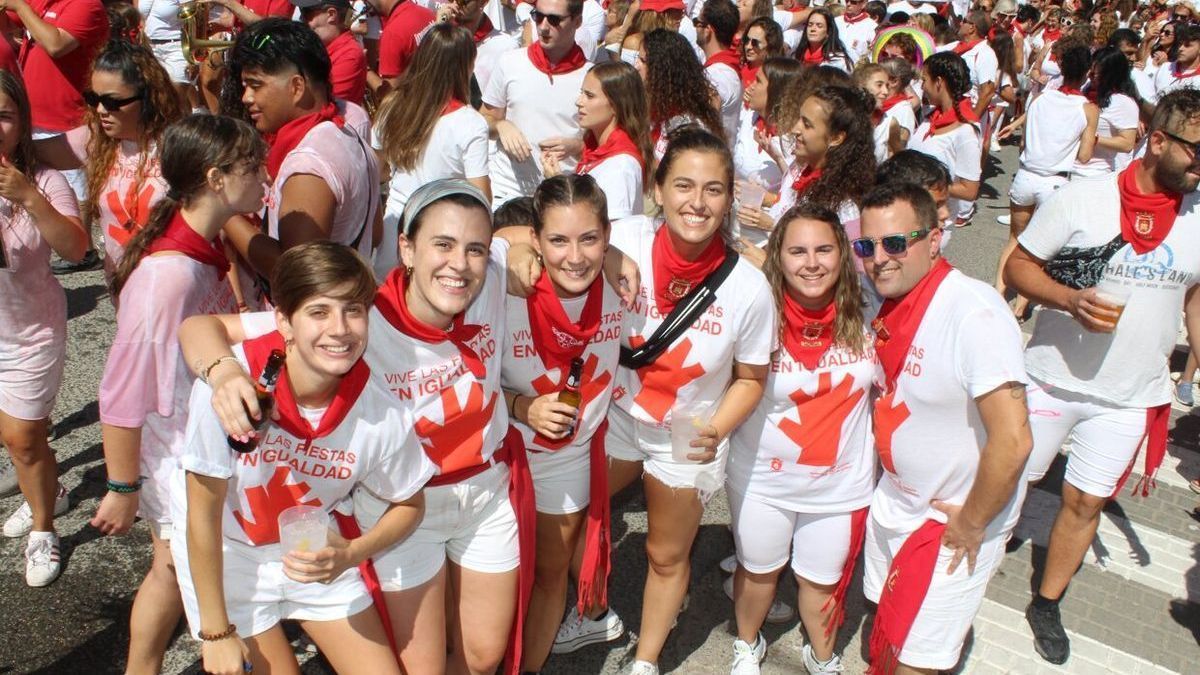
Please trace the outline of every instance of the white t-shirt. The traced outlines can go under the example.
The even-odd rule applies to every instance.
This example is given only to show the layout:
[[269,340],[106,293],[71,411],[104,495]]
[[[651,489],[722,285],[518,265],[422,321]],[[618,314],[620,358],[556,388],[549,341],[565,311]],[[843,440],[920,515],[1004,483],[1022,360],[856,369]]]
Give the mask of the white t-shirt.
[[[532,157],[524,162],[516,162],[497,143],[493,144],[490,165],[494,203],[496,207],[513,198],[532,195],[538,184],[544,179],[539,158],[539,143],[550,137],[577,137],[581,135],[575,103],[585,76],[592,64],[588,63],[573,72],[550,76],[536,69],[530,61],[526,50],[515,50],[504,53],[499,57],[487,89],[482,92],[483,104],[505,111],[505,119],[513,123],[523,133],[532,149]],[[573,170],[576,161],[568,157],[560,164],[564,173]]]
[[[407,200],[416,189],[435,180],[449,178],[480,178],[488,175],[488,124],[481,114],[469,106],[464,106],[437,119],[416,169],[410,171],[392,170],[384,218],[384,231],[381,243],[375,254],[373,266],[377,279],[383,279],[398,263],[397,239],[399,226]],[[376,150],[381,144],[375,142]]]
[[872,384],[875,372],[874,353],[869,345],[862,354],[836,346],[823,355],[816,369],[811,371],[795,361],[784,347],[774,353],[763,398],[745,422],[736,429],[731,440],[731,455],[726,467],[727,482],[743,495],[780,508],[805,513],[831,513],[852,511],[869,505],[875,484],[875,457],[871,427]]
[[[1107,264],[1104,283],[1120,285],[1132,290],[1128,303],[1114,333],[1091,333],[1065,312],[1043,308],[1025,354],[1030,375],[1055,386],[1123,406],[1136,407],[1154,406],[1171,401],[1171,383],[1167,361],[1174,348],[1184,295],[1200,271],[1200,193],[1185,194],[1178,217],[1164,242],[1152,251],[1140,256],[1126,243]],[[1017,241],[1034,256],[1045,261],[1053,258],[1065,247],[1094,247],[1104,245],[1120,234],[1118,174],[1112,173],[1100,177],[1072,180],[1036,211],[1030,224]]]
[[[953,270],[940,284],[915,335],[894,392],[887,392],[876,401],[874,421],[875,442],[884,470],[870,507],[873,518],[886,528],[903,532],[913,532],[929,519],[945,523],[947,516],[930,505],[934,499],[957,505],[963,504],[975,481],[987,435],[975,399],[1009,382],[1026,383],[1020,330],[1005,300],[989,285]],[[987,526],[985,537],[989,539],[1009,531],[1018,518],[1025,487],[1019,480],[1016,492],[1007,504]]]
[[[735,178],[746,179],[756,175],[760,183],[773,192],[778,192],[783,176],[783,172],[767,152],[759,146],[754,137],[755,125],[759,118],[758,114],[745,108],[739,119],[739,126],[733,152],[735,171]],[[792,144],[786,142],[786,137],[775,135],[769,140],[787,156],[791,156]]]
[[[179,0],[138,0],[136,4],[139,12],[143,18],[143,31],[148,40],[179,40],[181,25],[178,15],[181,4]],[[202,6],[203,11],[207,11],[207,6]]]
[[739,73],[726,63],[715,63],[705,68],[705,73],[709,81],[717,91],[721,104],[720,110],[726,138],[732,143],[737,136],[739,119],[742,108],[742,86]]
[[879,124],[875,125],[873,132],[874,136],[875,150],[877,162],[882,162],[893,156],[888,144],[890,138],[892,125],[896,124],[909,133],[910,139],[916,127],[916,118],[912,106],[905,102],[901,102],[885,111]]
[[995,53],[986,40],[981,40],[979,43],[962,55],[968,66],[973,87],[970,95],[973,104],[977,104],[981,86],[990,83],[996,83],[998,79],[998,60]]
[[1020,155],[1020,167],[1041,175],[1051,175],[1072,170],[1079,150],[1081,136],[1087,125],[1084,107],[1088,101],[1084,96],[1076,94],[1065,94],[1060,90],[1047,90],[1034,98],[1028,108],[1023,150]]
[[[413,497],[436,472],[412,434],[396,432],[413,428],[412,410],[394,405],[394,397],[372,376],[342,421],[331,433],[313,441],[297,437],[270,423],[266,428],[255,451],[242,454],[231,449],[211,404],[212,389],[197,380],[191,394],[182,469],[201,475],[230,480],[223,509],[222,530],[225,539],[252,546],[278,545],[278,516],[284,509],[301,504],[320,507],[329,513],[359,484],[384,501],[401,502]],[[172,493],[172,514],[181,527],[186,523],[186,493],[179,481]],[[241,363],[246,363],[241,344],[233,348]]]
[[[926,136],[931,124],[926,119],[911,135],[907,147],[933,156],[946,166],[953,180],[979,181],[981,174],[982,147],[981,132],[978,126],[970,124],[961,124],[950,132]],[[949,206],[952,214],[961,214],[970,208],[970,202],[951,197],[949,201]]]
[[[1137,103],[1126,94],[1112,93],[1108,107],[1100,111],[1096,135],[1101,138],[1109,138],[1116,137],[1120,131],[1137,129],[1139,124],[1139,109]],[[1096,145],[1092,158],[1088,163],[1076,163],[1073,171],[1076,176],[1095,176],[1110,172],[1123,170],[1131,161],[1132,152],[1121,153]]]
[[853,22],[846,21],[845,15],[836,17],[835,21],[840,39],[850,56],[853,63],[857,63],[864,55],[868,54],[875,37],[878,26],[877,22],[872,19],[864,13],[861,18]]
[[[659,355],[655,362],[637,371],[619,367],[613,398],[615,404],[641,422],[652,425],[669,427],[670,411],[677,401],[698,402],[716,402],[722,397],[732,378],[731,365],[734,361],[750,365],[764,365],[769,363],[776,323],[774,303],[764,275],[741,257],[718,290],[716,300],[686,332]],[[661,223],[643,216],[626,219],[612,228],[611,244],[635,260],[641,272],[642,282],[633,308],[626,311],[622,342],[626,346],[639,345],[653,334],[665,317],[660,314],[653,298],[655,280],[651,253],[656,229]]]
[[644,202],[642,166],[635,158],[627,154],[620,154],[605,159],[586,173],[593,177],[606,196],[607,204],[607,212],[610,222],[636,215],[642,215],[645,209]]
[[1172,62],[1163,64],[1154,75],[1154,90],[1153,101],[1156,105],[1165,94],[1178,89],[1189,88],[1200,88],[1200,70],[1195,66],[1181,76],[1177,76],[1176,63]]
[[520,42],[517,37],[495,30],[476,45],[477,49],[473,72],[481,92],[487,90],[494,67],[501,55],[520,48]]
[[1137,90],[1138,95],[1144,100],[1151,101],[1156,101],[1154,82],[1154,73],[1150,71],[1150,67],[1149,63],[1145,69],[1140,69],[1135,67],[1131,69],[1131,78]]

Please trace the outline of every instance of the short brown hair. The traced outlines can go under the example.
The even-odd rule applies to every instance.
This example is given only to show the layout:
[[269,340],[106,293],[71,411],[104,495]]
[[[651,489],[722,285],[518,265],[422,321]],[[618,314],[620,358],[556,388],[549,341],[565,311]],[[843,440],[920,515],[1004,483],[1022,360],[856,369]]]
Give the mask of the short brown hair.
[[293,247],[284,252],[275,265],[271,281],[272,300],[278,310],[289,318],[309,299],[315,296],[329,293],[334,289],[347,283],[351,284],[350,292],[335,297],[344,300],[360,301],[369,307],[376,293],[376,283],[371,270],[356,251],[346,246],[326,240],[319,240]]

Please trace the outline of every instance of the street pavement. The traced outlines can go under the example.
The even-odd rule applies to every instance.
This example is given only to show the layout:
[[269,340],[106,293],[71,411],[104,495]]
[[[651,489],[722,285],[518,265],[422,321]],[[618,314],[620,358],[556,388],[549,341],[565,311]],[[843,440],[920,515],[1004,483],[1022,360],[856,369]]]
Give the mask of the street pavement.
[[[1072,638],[1073,655],[1065,667],[1050,666],[1035,654],[1023,612],[1030,596],[1031,577],[1044,561],[1047,536],[1060,498],[1063,459],[1030,494],[1013,545],[990,585],[957,673],[1200,673],[1200,525],[1188,516],[1198,499],[1188,491],[1187,481],[1200,475],[1200,419],[1175,406],[1169,455],[1158,477],[1158,490],[1148,499],[1126,496],[1106,507],[1099,533],[1062,606],[1065,625]],[[113,330],[114,314],[99,271],[65,277],[70,311],[68,358],[65,381],[54,416],[60,436],[52,442],[73,508],[56,522],[64,543],[62,578],[46,589],[30,589],[23,583],[23,540],[0,539],[0,673],[123,673],[129,606],[149,563],[149,534],[141,522],[128,537],[104,537],[87,525],[105,488],[96,393]],[[731,662],[731,603],[722,592],[718,562],[733,550],[724,495],[719,493],[709,504],[693,551],[690,599],[659,661],[663,672],[706,674],[727,673]],[[544,672],[567,675],[623,672],[632,661],[646,567],[644,551],[646,520],[640,490],[636,486],[616,501],[613,522],[614,551],[610,598],[630,634],[614,643],[551,658]],[[955,265],[977,278],[992,280],[1007,230],[993,219],[1007,207],[1007,187],[1016,164],[1014,147],[1005,147],[988,171],[974,225],[954,231],[947,255]],[[837,640],[848,672],[862,672],[870,621],[858,579],[849,591],[847,620]],[[802,631],[795,620],[763,629],[771,645],[762,671],[767,674],[802,673]],[[181,633],[170,647],[164,673],[199,673],[198,646]],[[304,673],[330,673],[321,660],[304,654]],[[785,579],[779,596],[795,606],[795,584]],[[19,506],[19,496],[0,500],[0,518]]]

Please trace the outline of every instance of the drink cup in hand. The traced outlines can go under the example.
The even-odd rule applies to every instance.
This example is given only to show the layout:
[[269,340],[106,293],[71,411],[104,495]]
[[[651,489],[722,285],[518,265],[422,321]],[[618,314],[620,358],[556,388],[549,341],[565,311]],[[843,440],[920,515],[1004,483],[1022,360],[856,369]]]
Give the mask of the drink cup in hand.
[[328,540],[328,532],[330,521],[329,514],[322,508],[312,506],[299,505],[288,508],[281,512],[278,519],[281,552],[285,556],[292,551],[315,552],[326,547]]
[[763,203],[766,191],[765,187],[753,180],[747,180],[740,186],[739,205],[751,209],[760,209]]
[[1111,308],[1117,313],[1117,318],[1111,323],[1115,328],[1127,304],[1132,291],[1129,287],[1122,284],[1113,283],[1105,281],[1100,284],[1096,289],[1096,298],[1105,305]]
[[692,447],[690,444],[709,423],[712,404],[708,402],[693,402],[686,404],[678,405],[672,409],[670,435],[672,454],[673,460],[683,463],[699,463],[695,460],[691,459],[687,455],[704,452],[703,448]]

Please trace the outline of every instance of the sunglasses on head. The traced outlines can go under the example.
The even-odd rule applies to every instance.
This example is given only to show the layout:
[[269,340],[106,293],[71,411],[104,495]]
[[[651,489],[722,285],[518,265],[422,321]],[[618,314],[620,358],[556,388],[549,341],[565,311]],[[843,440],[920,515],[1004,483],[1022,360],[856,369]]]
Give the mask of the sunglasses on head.
[[544,13],[538,10],[532,10],[531,17],[535,26],[540,25],[543,21],[547,21],[553,27],[559,27],[562,22],[570,16]]
[[852,240],[851,245],[853,251],[857,257],[865,259],[873,258],[876,250],[876,242],[880,244],[885,254],[892,256],[896,256],[906,253],[910,241],[922,238],[930,233],[930,228],[923,228],[912,232],[889,235],[878,238],[868,238],[864,237]]
[[106,111],[114,112],[132,103],[143,99],[144,94],[140,93],[126,98],[118,98],[108,94],[99,95],[92,91],[84,91],[81,95],[88,106],[94,109],[103,104]]

